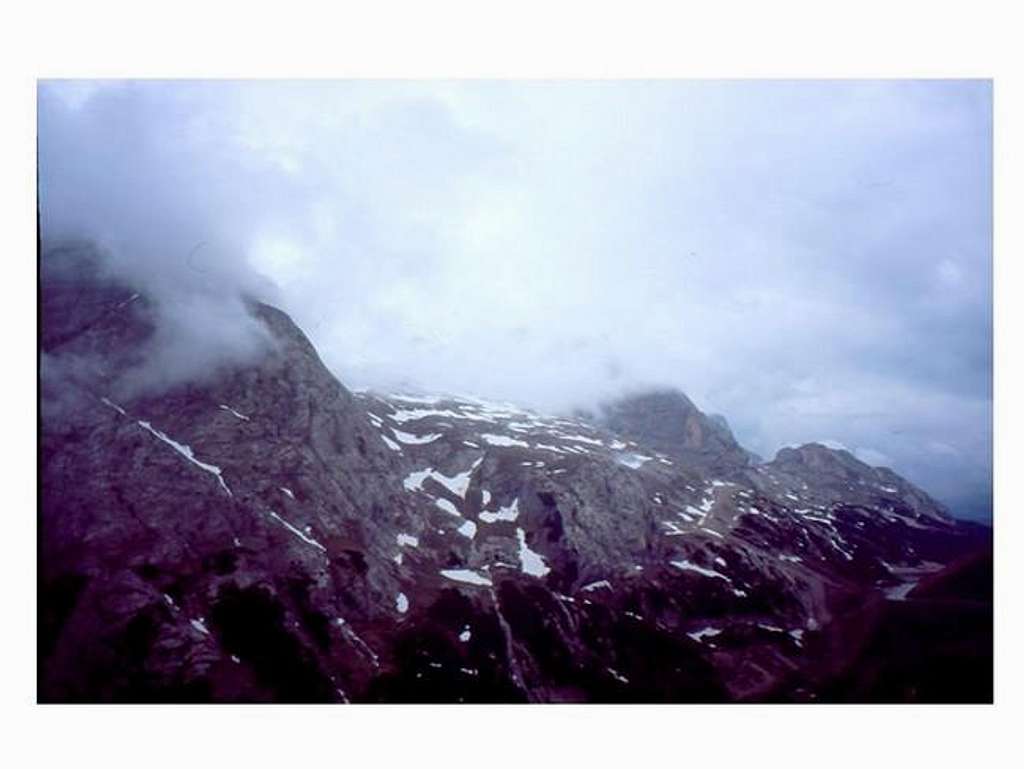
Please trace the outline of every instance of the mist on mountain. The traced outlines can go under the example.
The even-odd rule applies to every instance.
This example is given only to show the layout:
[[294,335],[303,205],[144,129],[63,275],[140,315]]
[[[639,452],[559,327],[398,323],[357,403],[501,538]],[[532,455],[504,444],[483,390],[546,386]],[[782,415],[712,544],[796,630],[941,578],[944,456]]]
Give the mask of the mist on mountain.
[[[563,414],[656,386],[682,390],[705,412],[726,414],[739,445],[766,458],[785,445],[834,438],[872,465],[888,465],[924,486],[959,513],[985,518],[991,501],[991,89],[982,82],[544,83],[50,82],[39,86],[40,207],[44,252],[90,244],[118,282],[147,296],[155,333],[144,357],[122,383],[126,392],[160,392],[184,382],[208,380],[224,363],[250,361],[266,353],[267,340],[246,310],[247,297],[284,307],[307,330],[332,371],[353,387],[429,392],[469,392]],[[74,372],[91,363],[48,358],[43,372]]]

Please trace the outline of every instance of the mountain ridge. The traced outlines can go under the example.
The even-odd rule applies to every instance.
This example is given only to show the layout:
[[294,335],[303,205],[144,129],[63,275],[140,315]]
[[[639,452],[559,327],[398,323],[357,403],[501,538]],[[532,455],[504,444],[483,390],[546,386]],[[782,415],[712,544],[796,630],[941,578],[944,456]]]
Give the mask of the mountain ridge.
[[809,449],[754,465],[727,429],[700,412],[681,392],[650,408],[620,405],[595,424],[475,400],[351,392],[326,369],[309,340],[283,311],[251,301],[248,309],[274,341],[261,357],[158,392],[118,396],[118,381],[137,364],[155,330],[151,300],[141,292],[74,272],[70,281],[43,279],[40,477],[40,698],[46,701],[747,701],[816,699],[831,691],[824,682],[794,678],[794,670],[814,670],[825,627],[864,602],[906,600],[915,583],[969,552],[987,547],[988,530],[955,521],[920,489],[888,472]]

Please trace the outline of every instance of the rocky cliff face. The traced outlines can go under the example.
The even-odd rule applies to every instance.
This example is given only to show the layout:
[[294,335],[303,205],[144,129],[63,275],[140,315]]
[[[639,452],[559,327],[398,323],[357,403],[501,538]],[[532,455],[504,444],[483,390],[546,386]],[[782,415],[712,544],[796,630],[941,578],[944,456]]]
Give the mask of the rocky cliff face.
[[407,702],[803,700],[852,692],[833,683],[858,657],[835,642],[837,623],[861,607],[908,598],[915,583],[966,553],[987,547],[988,530],[956,522],[925,494],[889,471],[865,466],[849,455],[814,445],[782,451],[772,463],[757,466],[729,433],[679,393],[659,393],[610,407],[598,421],[553,417],[471,399],[350,392],[327,371],[306,338],[284,313],[253,302],[250,309],[272,341],[258,359],[155,394],[132,394],[122,381],[143,356],[154,328],[152,302],[131,287],[99,279],[86,263],[43,261],[39,698],[48,701],[244,701]]
[[685,394],[675,390],[655,390],[605,404],[596,420],[608,429],[680,460],[688,466],[721,473],[748,466],[757,458],[739,445],[724,418],[719,415],[704,415]]

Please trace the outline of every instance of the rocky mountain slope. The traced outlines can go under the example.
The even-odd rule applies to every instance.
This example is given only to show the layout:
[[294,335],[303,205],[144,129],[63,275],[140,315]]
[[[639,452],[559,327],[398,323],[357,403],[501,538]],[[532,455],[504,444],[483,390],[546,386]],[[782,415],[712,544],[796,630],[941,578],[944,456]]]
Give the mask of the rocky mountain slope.
[[[874,606],[915,602],[914,588],[968,554],[988,550],[990,530],[956,521],[926,494],[895,474],[816,444],[782,450],[771,462],[758,464],[717,420],[704,416],[682,393],[649,393],[613,405],[595,419],[550,416],[464,397],[429,397],[349,391],[324,367],[309,341],[284,313],[254,302],[250,309],[274,341],[259,359],[159,393],[133,394],[122,385],[154,331],[154,303],[132,287],[99,279],[86,259],[43,259],[39,557],[39,697],[45,701],[586,702],[790,701],[873,698],[873,688],[851,684],[865,663],[864,643],[843,642],[846,627]],[[940,695],[909,684],[899,691],[908,699]],[[991,698],[991,680],[964,695],[972,700]]]

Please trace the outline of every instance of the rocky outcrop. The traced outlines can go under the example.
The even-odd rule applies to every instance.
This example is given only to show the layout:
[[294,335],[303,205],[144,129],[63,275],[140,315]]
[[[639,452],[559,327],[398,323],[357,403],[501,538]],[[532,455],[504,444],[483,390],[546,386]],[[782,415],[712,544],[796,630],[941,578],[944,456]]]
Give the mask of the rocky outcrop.
[[816,496],[822,499],[841,498],[848,504],[858,504],[878,510],[880,514],[904,518],[911,522],[927,520],[933,523],[952,523],[950,513],[941,503],[888,468],[870,466],[859,460],[846,450],[829,448],[817,443],[809,443],[796,448],[785,448],[780,450],[773,461],[747,474],[754,483],[764,487],[770,486],[792,495],[799,491],[806,497]]
[[350,392],[325,368],[307,339],[282,311],[251,301],[248,310],[271,342],[258,357],[161,390],[133,391],[122,383],[146,355],[158,318],[153,301],[134,287],[100,279],[88,264],[44,262],[40,541],[40,699],[47,701],[320,701],[341,702],[712,701],[821,698],[831,691],[817,671],[833,620],[871,602],[901,601],[919,581],[965,553],[987,546],[987,530],[955,522],[909,482],[822,447],[803,447],[755,468],[727,430],[677,393],[635,399],[596,421],[536,414],[513,406],[458,398]]
[[689,466],[720,473],[744,467],[752,463],[754,456],[739,445],[724,418],[719,415],[708,416],[699,410],[686,395],[676,390],[665,389],[646,392],[605,404],[600,408],[599,423],[608,429],[680,460]]

